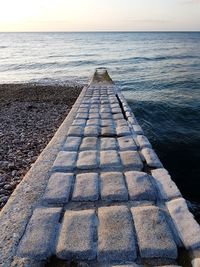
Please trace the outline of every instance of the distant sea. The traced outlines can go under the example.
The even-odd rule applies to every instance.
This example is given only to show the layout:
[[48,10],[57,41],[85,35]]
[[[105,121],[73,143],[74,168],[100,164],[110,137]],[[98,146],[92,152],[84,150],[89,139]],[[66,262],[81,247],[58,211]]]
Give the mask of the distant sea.
[[102,66],[107,67],[111,76],[122,89],[133,111],[164,165],[170,173],[186,199],[200,204],[200,32],[184,32],[166,33],[122,32],[106,33],[0,33],[0,83],[41,83],[50,84],[54,83],[63,84],[71,82],[86,83],[96,67]]

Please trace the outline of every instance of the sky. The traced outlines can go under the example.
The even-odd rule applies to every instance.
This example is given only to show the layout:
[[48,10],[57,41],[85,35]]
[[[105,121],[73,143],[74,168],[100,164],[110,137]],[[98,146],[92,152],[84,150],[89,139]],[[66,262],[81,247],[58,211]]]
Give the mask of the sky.
[[75,31],[200,31],[200,0],[0,0],[0,31]]

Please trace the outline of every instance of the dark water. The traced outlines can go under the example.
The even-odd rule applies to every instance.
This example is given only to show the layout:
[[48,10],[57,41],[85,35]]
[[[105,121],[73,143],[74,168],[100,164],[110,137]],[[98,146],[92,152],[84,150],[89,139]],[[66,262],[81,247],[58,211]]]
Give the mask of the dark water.
[[189,33],[184,33],[34,33],[0,34],[0,83],[25,82],[56,83],[65,83],[69,81],[86,82],[95,68],[101,66],[107,67],[112,77],[122,89],[142,127],[150,140],[165,166],[169,171],[185,197],[200,204],[200,33]]

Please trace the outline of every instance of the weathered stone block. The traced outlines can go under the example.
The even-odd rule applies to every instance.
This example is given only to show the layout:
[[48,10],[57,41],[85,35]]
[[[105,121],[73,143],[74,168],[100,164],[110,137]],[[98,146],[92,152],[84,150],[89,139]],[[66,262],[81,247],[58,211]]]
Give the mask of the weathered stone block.
[[162,211],[158,208],[154,206],[144,206],[140,207],[131,208],[136,230],[140,254],[142,258],[162,258],[177,259],[177,248],[175,243],[171,232],[169,226],[168,226],[164,215]]
[[132,125],[132,127],[135,133],[139,135],[143,135],[144,134],[142,128],[138,125]]
[[124,117],[122,113],[116,113],[118,114],[113,114],[113,119],[116,120],[124,119]]
[[96,150],[97,148],[97,141],[98,141],[97,137],[86,137],[84,138],[83,138],[80,148],[80,150]]
[[108,167],[119,166],[120,164],[120,160],[118,154],[116,150],[111,150],[107,151],[101,151],[100,154],[100,165],[103,169],[103,167]]
[[90,169],[97,168],[99,163],[97,151],[86,150],[88,151],[83,151],[79,153],[77,164],[77,167],[80,169]]
[[52,169],[56,171],[64,171],[73,170],[75,167],[76,160],[77,156],[77,152],[67,151],[63,151],[59,152],[57,157],[55,161],[54,162]]
[[172,218],[175,227],[179,235],[179,236],[183,243],[186,248],[186,249],[191,250],[200,249],[200,226],[195,220],[193,215],[189,212],[185,199],[181,198],[177,198],[179,199],[172,200],[168,202],[167,203],[167,207]]
[[89,119],[87,122],[87,126],[100,126],[100,120],[98,119]]
[[107,137],[108,138],[101,138],[101,150],[116,150],[117,148],[117,143],[115,138],[111,138]]
[[131,135],[131,132],[129,127],[127,126],[120,126],[116,128],[117,134],[117,136],[122,136]]
[[138,171],[142,170],[143,166],[143,165],[142,161],[138,152],[134,151],[121,151],[120,153],[119,151],[122,163],[123,166],[126,167],[130,167],[134,169],[132,170],[140,170]]
[[181,197],[181,194],[175,183],[172,180],[168,172],[163,168],[159,169],[153,170],[151,172],[154,180],[158,189],[159,194],[161,199],[165,200],[169,200],[173,198]]
[[99,196],[99,185],[98,174],[96,173],[83,173],[85,174],[80,174],[76,176],[76,179],[73,193],[72,200],[75,201],[94,201],[98,200]]
[[125,136],[117,138],[120,150],[137,150],[137,147],[134,141],[132,136]]
[[63,173],[54,173],[50,178],[44,195],[43,198],[43,199],[49,203],[64,203],[68,202],[69,197],[71,188],[72,186],[73,178],[73,174]]
[[106,136],[104,137],[108,136],[107,137],[115,136],[116,134],[115,128],[112,126],[107,126],[105,127],[101,127],[101,136]]
[[99,119],[100,117],[99,113],[89,113],[89,119]]
[[88,117],[88,113],[77,113],[76,118],[77,119],[87,119]]
[[147,148],[143,148],[145,149],[141,149],[143,150],[141,151],[149,167],[162,168],[163,166],[158,157],[154,151],[153,149]]
[[57,249],[57,253],[58,258],[69,260],[77,259],[78,260],[91,260],[95,259],[96,255],[96,245],[94,240],[94,236],[96,229],[96,218],[94,210],[90,210],[74,211],[67,210],[64,215],[64,217],[58,241]]
[[143,172],[134,171],[130,171],[125,173],[126,181],[128,188],[129,195],[131,200],[136,200],[138,201],[143,200],[147,200],[152,201],[156,199],[156,194],[153,186],[150,180],[149,175]]
[[107,119],[103,119],[102,121],[101,119],[101,126],[103,127],[106,126],[104,127],[109,126],[113,126],[113,120],[109,119],[105,120]]
[[93,136],[97,137],[98,136],[100,131],[99,126],[86,126],[84,132],[84,136]]
[[84,130],[83,126],[71,126],[68,131],[68,136],[83,136],[83,132]]
[[137,138],[137,140],[139,144],[141,149],[146,148],[152,148],[152,147],[147,138],[143,135],[138,135]]
[[118,172],[104,172],[106,173],[101,173],[100,178],[101,198],[102,200],[109,201],[124,201],[128,199],[128,194],[125,183],[124,178],[122,173]]
[[18,255],[21,257],[26,257],[35,259],[40,260],[44,260],[54,254],[55,248],[55,241],[59,224],[59,220],[61,212],[61,208],[39,208],[35,209],[26,229],[25,233],[20,243],[18,251]]
[[99,226],[98,231],[98,259],[100,262],[127,261],[135,260],[136,256],[135,237],[133,229],[132,220],[130,213],[126,206],[112,206],[108,207],[103,207],[98,209]]
[[79,126],[85,126],[86,124],[86,119],[75,119],[72,124],[72,125]]
[[110,113],[102,113],[100,114],[101,118],[102,119],[112,119],[112,114]]
[[68,137],[67,138],[63,148],[65,149],[63,150],[73,151],[77,151],[80,145],[81,141],[82,138],[80,137],[76,137],[70,136]]

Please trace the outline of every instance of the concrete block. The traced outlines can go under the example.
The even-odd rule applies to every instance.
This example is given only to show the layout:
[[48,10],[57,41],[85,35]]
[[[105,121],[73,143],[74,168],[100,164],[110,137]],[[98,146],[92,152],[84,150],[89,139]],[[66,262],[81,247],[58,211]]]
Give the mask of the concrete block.
[[88,117],[88,113],[77,113],[76,118],[77,119],[87,119]]
[[158,157],[153,149],[147,148],[143,148],[145,149],[141,149],[143,150],[141,151],[147,163],[147,164],[149,167],[162,168],[163,166]]
[[104,127],[109,126],[113,126],[114,124],[112,119],[102,119],[101,122],[101,126]]
[[150,143],[147,138],[143,135],[138,135],[137,138],[137,140],[139,144],[141,149],[146,148],[152,148],[151,144]]
[[102,113],[100,114],[101,118],[102,119],[112,119],[112,114],[110,113]]
[[192,267],[200,267],[200,258],[196,258],[192,260]]
[[175,183],[172,180],[168,172],[163,168],[159,168],[161,169],[156,169],[151,171],[152,175],[158,189],[159,194],[161,199],[166,200],[170,200],[174,198],[181,197],[181,194]]
[[144,133],[142,129],[139,125],[132,125],[132,127],[135,133],[139,135],[143,135]]
[[119,127],[128,126],[128,124],[126,120],[124,119],[119,119],[121,120],[116,120],[114,121],[117,128]]
[[60,152],[59,152],[57,157],[53,165],[52,170],[57,171],[64,171],[73,170],[75,169],[75,165],[77,156],[77,152],[67,151],[62,151]]
[[116,128],[117,134],[117,136],[122,136],[131,135],[131,132],[129,127],[127,126],[120,126]]
[[113,115],[114,114],[118,114],[122,113],[122,111],[120,107],[119,106],[117,107],[113,107],[112,110]]
[[100,120],[98,119],[91,119],[87,120],[87,126],[100,126]]
[[89,113],[89,119],[99,119],[100,117],[99,113]]
[[64,219],[63,220],[59,237],[56,252],[58,258],[69,260],[91,260],[95,259],[96,255],[96,245],[94,240],[94,236],[96,231],[96,218],[94,210],[89,210],[73,211],[67,210],[64,215]]
[[98,141],[97,137],[86,137],[84,138],[83,138],[80,148],[80,150],[96,150],[97,148],[97,141]]
[[116,150],[117,148],[117,143],[115,138],[111,138],[107,137],[108,138],[102,138],[100,139],[101,143],[101,150]]
[[83,132],[84,130],[83,126],[70,126],[69,130],[68,131],[68,136],[83,136]]
[[84,136],[92,136],[97,137],[99,135],[100,131],[99,126],[86,126],[84,132]]
[[135,200],[138,201],[143,200],[154,201],[156,198],[156,194],[153,186],[150,180],[149,175],[143,172],[133,171],[129,171],[125,173],[126,181],[128,188],[128,192],[131,200]]
[[87,169],[85,170],[90,169],[97,168],[99,164],[99,161],[97,151],[92,150],[92,151],[90,150],[86,150],[88,151],[83,151],[79,153],[77,164],[77,167],[80,169]]
[[107,126],[105,127],[101,127],[101,136],[109,137],[117,135],[116,134],[115,128],[112,126]]
[[131,261],[135,260],[137,256],[136,253],[135,239],[135,235],[133,229],[133,224],[131,216],[129,211],[126,206],[112,206],[108,207],[103,207],[98,209],[99,226],[98,231],[98,261],[102,262]]
[[94,201],[98,200],[99,196],[99,183],[98,174],[96,173],[85,173],[83,174],[78,174],[76,177],[76,179],[73,193],[72,200],[75,201]]
[[123,151],[119,152],[121,158],[122,164],[125,167],[130,167],[134,169],[132,170],[140,170],[138,171],[142,170],[143,166],[143,165],[142,161],[138,152],[134,151]]
[[86,119],[75,119],[72,124],[72,125],[79,126],[85,126],[86,124]]
[[101,199],[107,201],[123,201],[128,200],[128,194],[124,179],[123,174],[119,172],[104,172],[106,173],[101,173],[100,177]]
[[35,209],[26,229],[26,230],[19,245],[18,252],[19,257],[26,257],[35,259],[40,260],[44,260],[54,254],[55,248],[55,241],[59,224],[59,220],[61,212],[61,208],[39,208]]
[[77,151],[79,148],[81,141],[82,138],[80,137],[68,136],[70,137],[67,137],[66,141],[63,148],[64,150],[73,151]]
[[100,154],[100,167],[104,168],[105,167],[110,167],[119,166],[121,164],[120,161],[118,154],[116,150],[110,150],[106,151],[101,151]]
[[200,249],[200,226],[195,220],[193,215],[189,212],[185,199],[181,198],[177,198],[179,199],[172,200],[166,203],[168,209],[173,221],[175,227],[186,249],[191,250],[193,250]]
[[173,238],[172,234],[166,221],[165,216],[162,211],[158,208],[154,206],[143,206],[139,207],[131,208],[135,225],[137,236],[140,254],[142,258],[162,258],[177,259],[177,248]]
[[67,173],[54,173],[50,178],[44,195],[43,198],[46,201],[51,204],[52,203],[67,203],[69,198],[70,193],[73,181],[73,174]]
[[101,113],[111,113],[111,111],[110,107],[102,107],[100,110]]
[[122,113],[116,113],[118,114],[113,114],[113,119],[116,120],[124,119],[124,117]]
[[88,107],[79,107],[78,111],[76,112],[79,113],[88,113],[89,109]]
[[137,150],[137,147],[134,141],[132,136],[125,136],[117,138],[120,150]]

